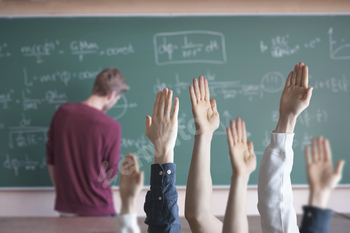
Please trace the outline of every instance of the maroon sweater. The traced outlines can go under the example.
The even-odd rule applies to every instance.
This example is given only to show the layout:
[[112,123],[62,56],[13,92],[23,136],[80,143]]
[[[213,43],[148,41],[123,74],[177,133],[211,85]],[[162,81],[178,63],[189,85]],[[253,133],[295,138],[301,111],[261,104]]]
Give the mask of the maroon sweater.
[[[115,176],[118,170],[118,164],[120,156],[121,134],[121,127],[119,123],[101,111],[81,103],[65,104],[60,107],[53,117],[48,135],[48,140],[46,145],[47,151],[47,164],[54,165],[56,197],[55,210],[62,212],[90,216],[110,215],[116,213],[114,206],[112,193],[110,185],[106,186],[105,179],[101,180],[100,175],[109,179]],[[101,168],[103,162],[109,165],[102,170]]]

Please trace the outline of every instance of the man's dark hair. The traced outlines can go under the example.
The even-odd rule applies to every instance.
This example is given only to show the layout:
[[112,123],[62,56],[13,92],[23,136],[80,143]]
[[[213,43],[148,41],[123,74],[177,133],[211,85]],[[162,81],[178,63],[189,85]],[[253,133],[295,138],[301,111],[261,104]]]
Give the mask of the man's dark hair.
[[124,78],[122,74],[118,69],[114,68],[107,68],[100,72],[97,76],[94,83],[92,94],[95,95],[102,96],[106,96],[112,92],[112,91],[116,91],[119,95],[125,92],[129,89]]

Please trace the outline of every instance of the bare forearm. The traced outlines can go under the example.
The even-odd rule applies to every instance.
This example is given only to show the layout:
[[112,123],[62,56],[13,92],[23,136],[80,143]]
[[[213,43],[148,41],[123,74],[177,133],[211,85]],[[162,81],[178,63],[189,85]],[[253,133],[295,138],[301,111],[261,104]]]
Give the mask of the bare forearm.
[[232,177],[231,182],[230,192],[224,220],[223,229],[223,233],[229,233],[233,232],[244,233],[248,233],[248,225],[246,211],[247,186],[249,177]]
[[281,114],[277,125],[275,130],[274,133],[286,133],[290,134],[294,132],[294,130],[296,122],[297,117],[292,115],[283,115]]
[[315,207],[317,207],[323,209],[327,208],[327,204],[329,199],[330,193],[330,191],[312,191],[311,189],[309,196],[309,205]]
[[54,172],[55,174],[54,169],[55,169],[54,165],[52,165],[48,164],[48,169],[51,180],[54,187],[55,187],[55,177]]
[[122,201],[121,204],[121,208],[120,215],[122,215],[134,213],[136,212],[135,205],[136,207],[136,198],[134,197],[129,197],[125,199],[120,200]]
[[188,178],[187,184],[186,199],[186,203],[185,210],[187,214],[191,213],[197,216],[200,214],[211,212],[212,185],[210,170],[210,152],[211,146],[212,134],[208,134],[206,135],[196,135],[195,138],[190,168]]

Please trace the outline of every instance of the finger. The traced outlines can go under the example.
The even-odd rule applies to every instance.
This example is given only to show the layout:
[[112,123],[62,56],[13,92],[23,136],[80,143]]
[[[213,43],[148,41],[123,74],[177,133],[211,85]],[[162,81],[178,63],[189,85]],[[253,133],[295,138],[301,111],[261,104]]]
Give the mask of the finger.
[[199,79],[200,96],[200,99],[203,100],[205,99],[205,84],[203,76],[200,76]]
[[173,94],[172,90],[169,89],[167,93],[167,98],[166,102],[164,115],[168,118],[170,118],[172,106],[172,98]]
[[177,119],[178,118],[179,108],[179,99],[176,97],[175,96],[174,102],[174,106],[172,114],[171,118],[172,117],[173,119]]
[[308,88],[308,66],[303,66],[301,81],[301,85],[299,86],[303,87]]
[[324,154],[323,147],[324,149],[323,144],[323,138],[324,137],[320,136],[319,135],[317,145],[319,154],[318,157],[318,158],[320,161],[324,161]]
[[254,146],[252,141],[248,141],[247,144],[248,150],[250,155],[255,155],[254,150]]
[[238,142],[242,142],[242,126],[241,119],[239,118],[236,119],[237,136],[237,140]]
[[208,84],[208,80],[206,78],[205,80],[205,100],[208,101],[210,100],[210,92]]
[[193,86],[190,86],[189,88],[191,100],[192,106],[195,104],[197,104],[197,100],[194,90]]
[[303,64],[301,61],[299,64],[298,74],[297,72],[296,86],[300,86],[301,82],[303,68]]
[[[124,161],[125,159],[125,161],[129,166],[128,165],[127,170],[131,170],[132,171],[128,174],[132,174],[136,172],[137,174],[138,170],[138,164],[136,158],[133,154],[129,153],[125,156]],[[126,159],[130,159],[132,161],[131,165],[129,162],[126,162]]]
[[312,163],[312,161],[310,152],[310,148],[311,147],[307,146],[305,148],[305,156],[306,162],[308,165]]
[[245,122],[244,121],[240,121],[242,122],[242,137],[243,143],[246,143],[247,141],[247,136]]
[[138,173],[139,172],[139,168],[137,159],[135,155],[131,154],[129,155],[131,155],[131,159],[133,160],[135,168],[134,172]]
[[291,71],[288,76],[286,80],[285,87],[286,88],[288,88],[291,84],[291,80],[293,73],[293,71]]
[[308,103],[309,103],[312,95],[313,87],[309,87],[306,91],[306,92],[303,97],[303,100],[307,102]]
[[318,160],[318,155],[317,144],[316,139],[312,139],[312,152],[313,162],[319,161]]
[[329,142],[326,138],[323,142],[324,152],[324,159],[325,161],[329,161],[332,162],[332,158],[330,146]]
[[210,102],[212,110],[214,113],[217,113],[217,105],[215,99],[211,99]]
[[145,127],[146,129],[146,134],[148,132],[151,125],[152,119],[148,114],[146,117]]
[[200,100],[200,90],[198,84],[198,80],[197,79],[193,79],[193,85],[196,96],[197,102]]
[[235,121],[233,120],[230,121],[231,129],[231,130],[233,142],[235,145],[237,142],[237,134],[235,125]]
[[230,151],[231,149],[231,148],[234,144],[233,138],[232,136],[232,132],[230,128],[228,126],[226,129],[227,137],[227,139]]
[[160,99],[159,114],[158,116],[162,119],[164,116],[164,111],[166,100],[168,89],[166,88],[165,87],[163,91]]
[[154,104],[152,116],[153,118],[157,116],[158,116],[159,103],[162,92],[160,91],[158,91],[156,97]]
[[335,173],[339,175],[342,175],[342,173],[345,162],[344,160],[341,160],[337,162],[335,170]]
[[298,63],[297,66],[296,64],[291,78],[291,86],[297,85],[296,84],[297,74],[299,67]]

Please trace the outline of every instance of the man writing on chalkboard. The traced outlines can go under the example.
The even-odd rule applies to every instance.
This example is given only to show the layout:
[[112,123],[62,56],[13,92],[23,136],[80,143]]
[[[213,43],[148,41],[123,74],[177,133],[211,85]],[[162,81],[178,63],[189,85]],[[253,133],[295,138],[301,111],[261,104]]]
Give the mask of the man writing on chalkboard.
[[115,176],[118,170],[118,164],[120,157],[121,131],[121,125],[112,118],[105,114],[108,110],[114,106],[122,94],[129,89],[120,71],[114,68],[108,68],[99,73],[96,79],[93,87],[92,94],[85,102],[62,105],[55,114],[52,120],[48,135],[48,140],[46,145],[47,151],[47,162],[49,171],[56,193],[55,210],[59,212],[61,216],[112,216],[116,215],[111,188],[106,182]]

